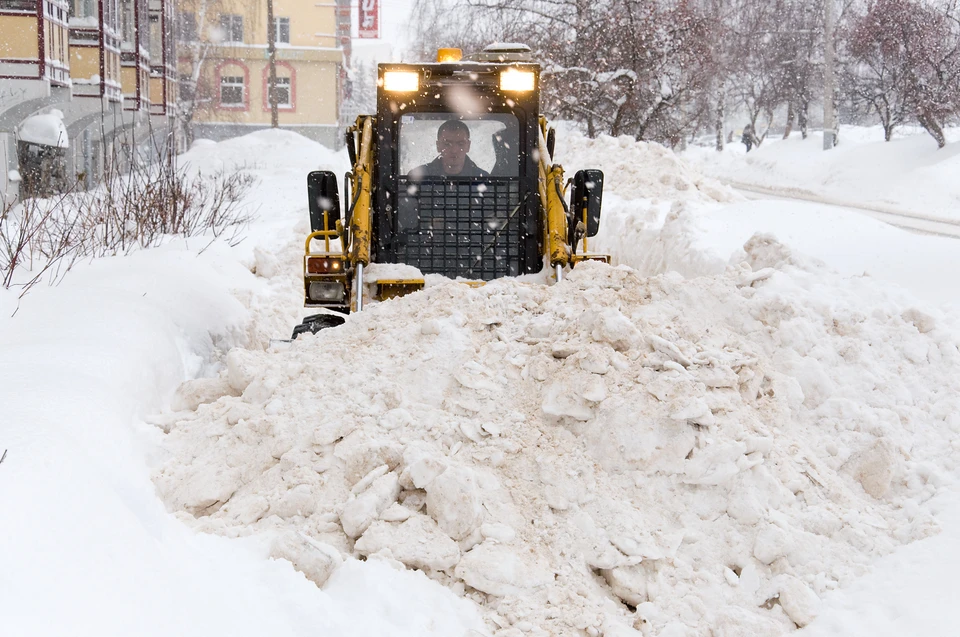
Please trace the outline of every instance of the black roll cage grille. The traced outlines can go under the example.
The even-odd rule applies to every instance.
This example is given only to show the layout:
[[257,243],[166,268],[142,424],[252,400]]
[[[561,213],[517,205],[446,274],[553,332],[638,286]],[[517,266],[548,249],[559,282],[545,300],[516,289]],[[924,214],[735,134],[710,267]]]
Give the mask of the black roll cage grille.
[[[379,89],[376,129],[379,151],[374,168],[374,235],[377,239],[374,245],[374,261],[397,262],[411,255],[401,243],[403,238],[400,223],[401,188],[407,176],[400,173],[400,132],[402,115],[414,113],[456,113],[449,105],[451,91],[463,86],[469,87],[485,107],[483,111],[464,115],[465,120],[489,114],[513,114],[518,122],[518,168],[516,177],[464,178],[426,178],[424,184],[474,184],[486,182],[493,184],[516,183],[517,191],[510,189],[505,195],[510,202],[505,218],[502,204],[495,206],[496,223],[507,223],[513,228],[497,227],[492,235],[472,233],[464,241],[481,241],[464,245],[480,246],[482,256],[489,254],[498,259],[516,259],[516,268],[479,268],[484,279],[513,274],[538,272],[542,267],[542,216],[537,192],[539,171],[533,151],[537,146],[539,124],[538,91],[520,95],[509,95],[499,90],[499,73],[510,67],[525,68],[539,74],[539,64],[497,64],[485,63],[457,65],[434,64],[420,65],[380,64],[380,75],[389,70],[417,71],[420,75],[420,88],[416,93],[395,94]],[[496,251],[505,245],[509,249],[502,255]],[[517,233],[517,238],[510,242],[512,231]],[[453,219],[457,226],[462,219]]]

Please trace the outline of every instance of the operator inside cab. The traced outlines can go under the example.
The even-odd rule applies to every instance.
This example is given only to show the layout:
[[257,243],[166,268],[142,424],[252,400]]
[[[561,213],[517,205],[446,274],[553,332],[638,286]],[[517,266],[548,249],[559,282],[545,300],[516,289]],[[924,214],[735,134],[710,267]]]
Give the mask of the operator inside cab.
[[416,167],[408,173],[411,179],[418,179],[428,176],[470,177],[488,177],[489,173],[480,168],[468,155],[471,145],[470,130],[465,122],[451,118],[438,127],[436,146],[438,155],[433,161]]

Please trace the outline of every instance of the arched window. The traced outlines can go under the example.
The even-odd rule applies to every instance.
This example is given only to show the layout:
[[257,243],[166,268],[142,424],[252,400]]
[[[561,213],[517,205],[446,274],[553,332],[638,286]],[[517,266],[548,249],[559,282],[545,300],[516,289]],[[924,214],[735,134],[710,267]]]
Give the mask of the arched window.
[[231,110],[247,110],[249,103],[249,71],[245,64],[235,60],[226,60],[217,66],[217,99],[219,108]]
[[[276,66],[277,81],[276,88],[278,109],[285,111],[296,111],[296,71],[292,65],[283,61],[277,61]],[[269,65],[264,67],[263,76],[263,111],[270,111],[269,94]]]

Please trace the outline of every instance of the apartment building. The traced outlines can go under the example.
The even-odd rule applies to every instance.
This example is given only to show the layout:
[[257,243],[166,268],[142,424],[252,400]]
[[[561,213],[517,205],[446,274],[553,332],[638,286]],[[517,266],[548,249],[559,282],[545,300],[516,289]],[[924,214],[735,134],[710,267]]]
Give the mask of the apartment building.
[[[279,126],[331,146],[339,142],[338,125],[344,59],[342,7],[332,0],[273,0],[273,25],[268,25],[267,0],[182,0],[180,7],[180,71],[185,89],[189,85],[190,96],[185,95],[194,137],[219,140],[240,135],[271,126],[271,108],[268,89],[270,75],[268,29],[273,29],[276,45],[276,90]],[[349,2],[339,1],[346,6],[349,20]]]
[[176,136],[177,84],[175,27],[176,17],[173,0],[0,0],[0,168],[0,193],[7,198],[47,193],[74,186],[78,179],[89,188],[111,162],[148,161],[162,153],[178,150],[183,145]]

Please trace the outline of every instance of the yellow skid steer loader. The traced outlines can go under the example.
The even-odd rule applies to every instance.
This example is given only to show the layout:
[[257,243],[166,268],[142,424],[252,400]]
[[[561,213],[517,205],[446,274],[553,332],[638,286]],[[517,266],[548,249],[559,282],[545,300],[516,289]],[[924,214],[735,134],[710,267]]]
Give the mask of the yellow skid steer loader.
[[346,314],[364,309],[366,282],[371,300],[383,300],[417,291],[425,285],[422,276],[381,278],[374,283],[365,281],[365,269],[372,264],[407,264],[426,274],[435,273],[479,284],[496,278],[536,273],[549,266],[558,282],[566,269],[585,259],[609,261],[609,256],[587,252],[587,239],[599,230],[603,175],[600,170],[581,170],[567,183],[561,166],[553,163],[555,131],[540,114],[540,65],[529,61],[531,51],[523,45],[494,45],[469,61],[462,61],[458,49],[440,49],[436,64],[379,64],[376,115],[361,115],[345,134],[352,170],[345,175],[342,197],[335,174],[326,170],[309,173],[307,183],[312,231],[306,240],[303,267],[305,306],[326,311],[306,317],[292,336],[344,323]]

